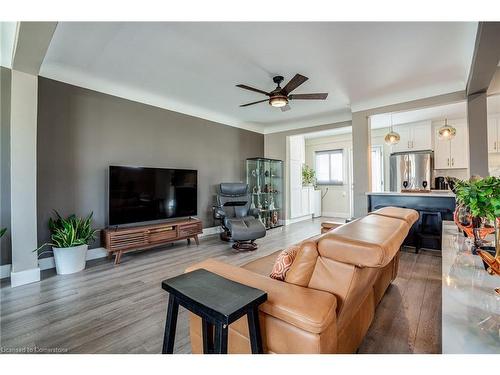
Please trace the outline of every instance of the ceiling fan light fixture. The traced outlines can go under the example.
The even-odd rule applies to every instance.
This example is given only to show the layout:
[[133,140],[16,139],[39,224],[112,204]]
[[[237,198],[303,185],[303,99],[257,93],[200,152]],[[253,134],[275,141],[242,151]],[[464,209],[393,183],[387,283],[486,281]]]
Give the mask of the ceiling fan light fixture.
[[269,103],[271,106],[276,107],[283,107],[287,105],[288,104],[288,100],[286,96],[278,95],[270,98]]
[[447,124],[447,119],[445,119],[445,124],[441,127],[438,129],[439,138],[443,140],[449,140],[453,138],[456,134],[456,128],[455,128],[452,126]]

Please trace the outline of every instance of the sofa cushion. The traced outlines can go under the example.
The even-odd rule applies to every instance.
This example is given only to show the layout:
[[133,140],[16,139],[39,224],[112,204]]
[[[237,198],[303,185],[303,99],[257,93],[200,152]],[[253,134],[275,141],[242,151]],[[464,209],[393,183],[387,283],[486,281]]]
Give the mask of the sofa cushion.
[[361,267],[383,267],[390,262],[399,249],[409,231],[410,226],[406,221],[390,217],[379,215],[368,215],[333,230],[323,235],[318,243],[318,251],[320,256]]
[[297,254],[301,248],[301,247],[297,245],[293,245],[284,250],[280,253],[276,259],[272,270],[270,274],[270,277],[277,280],[284,281],[287,273],[292,265],[294,261]]
[[419,219],[419,215],[416,210],[396,207],[385,207],[369,213],[370,215],[374,214],[379,215],[396,218],[404,220],[411,226]]
[[282,250],[279,250],[269,255],[262,257],[247,263],[241,267],[243,268],[256,273],[262,275],[268,276],[271,272],[275,263],[276,259]]
[[311,240],[300,242],[300,250],[297,254],[288,272],[286,273],[285,282],[297,285],[304,286],[308,285],[314,270],[318,256],[317,245],[317,240],[313,239]]

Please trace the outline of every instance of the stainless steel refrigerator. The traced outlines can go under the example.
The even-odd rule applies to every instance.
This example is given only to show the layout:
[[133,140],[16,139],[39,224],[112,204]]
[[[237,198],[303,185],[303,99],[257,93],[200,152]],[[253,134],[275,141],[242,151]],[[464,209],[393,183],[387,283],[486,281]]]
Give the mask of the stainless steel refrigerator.
[[427,190],[431,190],[431,184],[433,165],[433,151],[419,151],[417,152],[406,152],[394,153],[390,155],[390,190],[397,192],[403,190],[419,190],[423,189]]

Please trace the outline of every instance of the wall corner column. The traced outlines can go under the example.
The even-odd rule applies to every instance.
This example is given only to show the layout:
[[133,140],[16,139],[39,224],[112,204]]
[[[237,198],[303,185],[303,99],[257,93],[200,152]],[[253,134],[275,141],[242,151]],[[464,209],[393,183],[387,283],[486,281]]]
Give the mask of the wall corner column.
[[10,132],[11,136],[10,153],[11,168],[10,172],[11,186],[11,222],[12,256],[11,285],[13,287],[39,281],[40,277],[40,272],[37,253],[32,251],[37,247],[37,207],[36,202],[37,172],[36,168],[37,164],[36,146],[37,138],[37,111],[38,89],[38,76],[18,71],[12,69],[11,86],[11,111]]
[[485,177],[489,175],[488,160],[487,120],[487,95],[485,91],[480,93],[472,94],[467,96],[467,113],[469,144],[469,160],[470,174]]
[[371,191],[371,173],[370,142],[370,129],[369,118],[365,112],[353,112],[352,117],[353,164],[353,192],[352,196],[353,202],[353,217],[359,217],[367,214],[368,206],[366,192]]

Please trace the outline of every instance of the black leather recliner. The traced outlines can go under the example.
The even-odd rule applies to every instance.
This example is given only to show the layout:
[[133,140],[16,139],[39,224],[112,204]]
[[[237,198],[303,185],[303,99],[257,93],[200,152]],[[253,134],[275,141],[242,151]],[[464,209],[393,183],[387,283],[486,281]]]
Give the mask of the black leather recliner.
[[257,244],[253,241],[266,235],[266,229],[262,222],[258,219],[259,213],[256,208],[250,208],[251,202],[251,198],[247,184],[241,183],[220,183],[217,195],[217,204],[214,208],[214,218],[220,221],[224,231],[221,235],[221,239],[228,241],[234,241],[233,248],[239,250],[256,250]]

